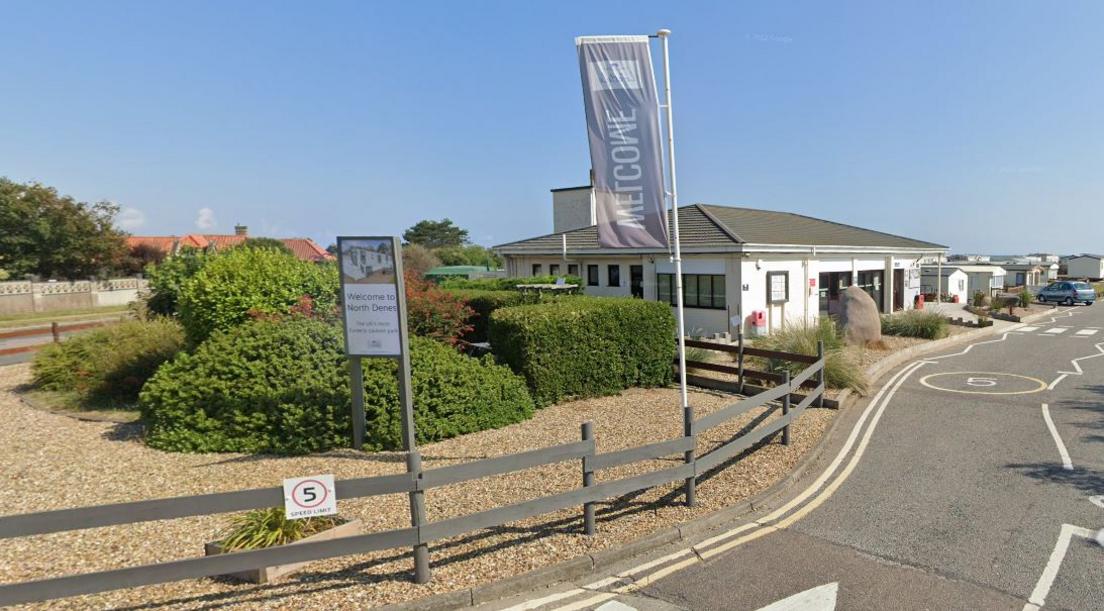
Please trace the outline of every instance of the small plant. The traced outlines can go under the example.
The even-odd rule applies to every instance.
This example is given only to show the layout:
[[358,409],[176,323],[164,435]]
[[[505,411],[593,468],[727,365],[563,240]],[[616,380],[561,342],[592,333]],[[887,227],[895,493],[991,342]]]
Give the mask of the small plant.
[[[854,353],[844,348],[842,339],[833,320],[826,316],[822,316],[815,325],[787,325],[765,337],[757,339],[752,343],[757,348],[810,355],[816,355],[818,340],[824,342],[825,356],[825,383],[830,388],[849,388],[857,392],[864,393],[867,388],[865,374]],[[778,359],[762,359],[754,357],[749,360],[752,365],[764,366],[768,371],[777,372],[788,371],[794,376],[805,369],[806,364]]]
[[890,315],[883,315],[881,319],[882,323],[882,333],[888,335],[929,339],[939,339],[946,336],[949,332],[949,324],[943,316],[934,312],[926,312],[918,310],[910,310]]
[[990,304],[990,299],[988,295],[981,291],[976,291],[973,295],[971,299],[971,305],[977,308],[984,307]]
[[228,530],[219,543],[225,552],[245,550],[259,549],[289,544],[339,525],[345,521],[339,518],[324,516],[293,520],[287,519],[283,506],[264,509],[255,509],[234,517]]
[[1030,291],[1025,287],[1018,295],[1017,299],[1019,307],[1026,309],[1030,307],[1030,306],[1033,301],[1033,297]]

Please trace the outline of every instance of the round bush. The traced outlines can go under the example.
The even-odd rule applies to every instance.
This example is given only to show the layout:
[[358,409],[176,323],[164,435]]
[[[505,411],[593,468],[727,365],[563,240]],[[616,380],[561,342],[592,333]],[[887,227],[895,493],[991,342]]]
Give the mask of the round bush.
[[48,345],[36,355],[32,365],[33,382],[41,389],[58,391],[74,391],[83,398],[98,401],[119,401],[130,404],[136,400],[143,385],[163,363],[175,356],[184,346],[184,334],[179,324],[171,320],[160,319],[151,321],[130,321],[105,327],[74,336],[61,343]]
[[[350,391],[341,330],[335,326],[299,317],[281,321],[257,320],[214,335],[192,354],[184,354],[162,367],[141,393],[140,404],[148,428],[147,443],[156,448],[173,451],[302,454],[351,445]],[[532,415],[533,404],[522,379],[488,359],[473,359],[437,342],[415,337],[411,339],[412,377],[417,438],[422,443],[521,421]],[[393,359],[363,359],[367,426],[365,445],[375,449],[398,449],[401,445],[397,384]]]
[[218,330],[228,329],[249,319],[252,313],[285,314],[298,304],[304,295],[313,298],[315,309],[321,312],[332,312],[336,306],[340,282],[334,265],[320,265],[300,260],[292,255],[269,248],[234,248],[211,259],[185,282],[180,292],[178,310],[189,340],[197,344]]

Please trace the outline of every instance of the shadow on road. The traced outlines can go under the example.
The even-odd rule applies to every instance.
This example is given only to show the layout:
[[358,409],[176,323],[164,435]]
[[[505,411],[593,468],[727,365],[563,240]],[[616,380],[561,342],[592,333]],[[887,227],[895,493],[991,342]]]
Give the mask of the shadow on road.
[[1053,483],[1070,486],[1082,492],[1097,494],[1104,492],[1104,472],[1078,467],[1071,470],[1065,469],[1061,463],[1034,463],[1012,464],[1005,465],[1006,468],[1018,470],[1021,474],[1044,483]]

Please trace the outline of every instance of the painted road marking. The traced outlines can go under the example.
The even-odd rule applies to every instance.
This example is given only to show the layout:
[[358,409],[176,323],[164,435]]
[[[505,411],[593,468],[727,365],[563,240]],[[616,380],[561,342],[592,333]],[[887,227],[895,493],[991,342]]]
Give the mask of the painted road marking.
[[1067,470],[1073,470],[1072,462],[1065,445],[1062,440],[1054,424],[1049,412],[1048,404],[1042,403],[1042,412],[1044,420],[1057,447],[1063,462],[1063,468]]
[[833,611],[836,607],[839,582],[834,582],[812,588],[778,601],[762,608],[758,611]]
[[1081,329],[1076,332],[1076,335],[1081,336],[1088,336],[1095,335],[1099,331],[1096,329]]
[[605,603],[596,608],[596,611],[638,611],[636,608],[617,601],[611,601],[606,603]]
[[1100,508],[1104,509],[1104,495],[1095,495],[1097,496],[1090,497],[1089,501],[1093,504]]
[[1088,529],[1068,524],[1063,524],[1056,544],[1036,585],[1029,598],[1029,602],[1024,607],[1025,611],[1039,609],[1045,605],[1045,600],[1055,579],[1066,554],[1073,535],[1092,540],[1094,533]]
[[1048,386],[1049,391],[1054,389],[1058,383],[1059,383],[1069,375],[1065,373],[1062,373],[1053,380]]
[[[742,524],[706,541],[714,542],[723,541],[750,530],[749,534],[723,545],[724,550],[778,530],[768,523],[776,520],[817,493],[832,476],[850,453],[870,416],[875,414],[858,448],[848,464],[835,481],[815,498],[809,511],[827,500],[844,481],[860,460],[882,413],[898,389],[915,370],[931,362],[918,360],[903,367],[879,390],[860,416],[842,447],[832,462],[801,494],[770,514],[753,522]],[[618,576],[636,576],[653,567],[663,567],[653,572],[638,577],[631,583],[614,588],[609,592],[595,592],[591,587],[603,587],[612,583],[609,578],[596,581],[586,586],[523,602],[510,607],[507,611],[526,611],[576,596],[594,594],[588,598],[556,607],[559,611],[580,610],[609,601],[619,595],[632,592],[665,576],[681,570],[721,551],[716,548],[700,549],[703,543],[642,564],[622,572]],[[807,511],[799,511],[786,520],[785,526],[804,516]],[[678,561],[663,566],[673,560]]]
[[1068,328],[1059,327],[1055,327],[1044,331],[1044,333],[1057,335],[1065,332]]
[[[1048,389],[1048,384],[1040,379],[1024,375],[995,372],[942,372],[928,375],[920,379],[920,384],[933,389],[964,394],[1007,395],[1029,394]],[[1023,390],[1004,391],[996,390],[980,390],[982,388],[988,388],[997,387],[1001,377],[1022,379],[1033,383],[1037,386]],[[937,385],[933,380],[947,376],[968,376],[965,381],[966,385],[970,386],[979,390],[967,390]]]
[[1018,329],[1017,330],[1017,331],[1027,333],[1033,332],[1039,329],[1039,327],[1035,326],[1025,326]]

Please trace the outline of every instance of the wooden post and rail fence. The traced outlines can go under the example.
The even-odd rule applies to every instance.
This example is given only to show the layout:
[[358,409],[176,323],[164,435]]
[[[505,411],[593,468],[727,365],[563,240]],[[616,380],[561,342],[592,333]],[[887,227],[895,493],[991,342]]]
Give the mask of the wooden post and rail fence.
[[[338,500],[407,493],[415,500],[411,527],[320,541],[314,541],[101,571],[52,577],[27,582],[0,584],[0,606],[48,600],[173,581],[216,576],[259,568],[397,548],[413,549],[415,582],[430,581],[429,545],[436,541],[573,507],[581,508],[581,531],[589,536],[596,532],[594,504],[642,490],[678,482],[685,483],[685,501],[692,503],[693,484],[699,477],[736,459],[780,431],[783,443],[789,443],[789,425],[811,406],[824,404],[824,352],[815,357],[743,348],[745,354],[800,362],[807,366],[794,376],[774,374],[769,378],[741,367],[743,376],[777,384],[686,423],[684,436],[612,452],[598,453],[592,422],[582,423],[581,440],[525,452],[424,470],[417,452],[408,454],[408,473],[338,480],[335,491]],[[282,486],[11,515],[0,517],[0,539],[20,537],[279,506],[285,502]],[[425,512],[424,495],[437,488],[574,459],[581,462],[581,487],[453,518],[430,521]],[[757,408],[780,403],[781,414],[702,454],[698,454],[697,436]],[[674,467],[599,483],[595,473],[612,468],[681,454],[683,460]],[[729,352],[733,347],[687,341],[687,345]]]
[[[38,337],[45,339],[49,336],[50,340],[32,344],[7,348],[0,348],[0,356],[4,356],[37,351],[51,343],[60,343],[63,334],[81,331],[116,323],[116,319],[84,322],[77,322],[66,324],[56,322],[51,322],[49,327],[43,325],[30,328],[17,329],[12,331],[0,331],[0,341],[15,339],[19,340]],[[119,320],[126,320],[125,315]]]

